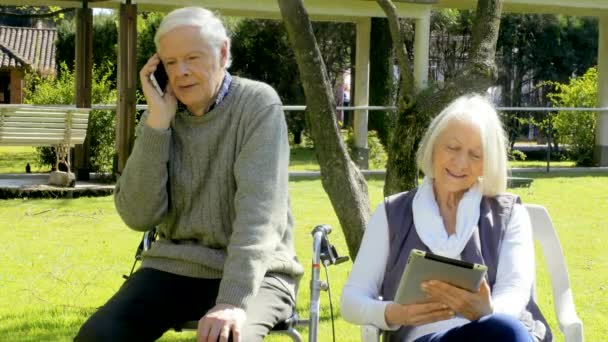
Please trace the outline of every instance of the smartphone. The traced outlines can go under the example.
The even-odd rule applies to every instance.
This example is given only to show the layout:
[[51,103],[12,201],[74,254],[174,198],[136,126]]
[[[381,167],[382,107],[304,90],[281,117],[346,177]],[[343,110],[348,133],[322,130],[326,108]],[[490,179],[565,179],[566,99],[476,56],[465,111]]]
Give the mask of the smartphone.
[[153,85],[162,97],[164,94],[167,85],[168,79],[164,66],[162,62],[160,62],[157,66],[156,70],[151,74],[150,75],[150,79]]

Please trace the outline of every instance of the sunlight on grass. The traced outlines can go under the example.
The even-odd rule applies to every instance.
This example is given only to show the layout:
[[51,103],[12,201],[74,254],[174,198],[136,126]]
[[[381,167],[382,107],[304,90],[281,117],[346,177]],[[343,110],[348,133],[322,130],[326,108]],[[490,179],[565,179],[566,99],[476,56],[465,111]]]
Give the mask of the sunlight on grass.
[[[126,228],[114,210],[112,196],[97,198],[82,198],[70,200],[0,200],[0,239],[6,242],[0,252],[0,341],[57,341],[70,340],[87,317],[113,294],[123,282],[122,275],[129,272],[141,234]],[[608,275],[605,271],[608,264],[608,228],[605,214],[608,210],[608,174],[569,176],[535,174],[532,187],[513,190],[527,202],[539,203],[547,207],[555,223],[565,253],[578,314],[583,319],[586,341],[602,341],[608,339],[608,294]],[[335,227],[330,239],[342,255],[348,251],[336,217],[319,180],[290,181],[292,204],[296,221],[295,242],[298,256],[307,271],[301,283],[297,307],[301,316],[307,318],[312,238],[310,233],[315,224],[326,223]],[[338,298],[352,264],[348,262],[329,269],[336,325],[336,341],[359,341],[359,328],[340,319]],[[556,323],[548,276],[539,255],[537,260],[539,302],[558,337],[557,341],[563,341]],[[331,341],[331,330],[327,293],[321,293],[321,308],[320,341]],[[382,199],[382,180],[369,180],[372,210]],[[180,333],[169,332],[163,337],[164,341],[194,340],[191,332]],[[267,341],[286,341],[285,336],[270,336]],[[306,341],[306,329],[300,329]]]
[[[509,161],[509,167],[514,168],[546,168],[548,162],[544,161],[527,160],[525,161]],[[575,163],[572,161],[550,161],[550,167],[575,167]]]
[[0,174],[5,173],[25,173],[26,166],[29,162],[32,172],[46,172],[49,170],[43,170],[37,163],[36,151],[34,147],[28,146],[0,146]]
[[[314,149],[310,147],[292,147],[291,151],[289,171],[319,171],[320,169],[316,159]],[[509,161],[509,167],[514,168],[546,168],[547,164],[546,161],[540,160],[528,160],[524,161]],[[550,161],[550,167],[574,167],[575,165],[573,161]]]

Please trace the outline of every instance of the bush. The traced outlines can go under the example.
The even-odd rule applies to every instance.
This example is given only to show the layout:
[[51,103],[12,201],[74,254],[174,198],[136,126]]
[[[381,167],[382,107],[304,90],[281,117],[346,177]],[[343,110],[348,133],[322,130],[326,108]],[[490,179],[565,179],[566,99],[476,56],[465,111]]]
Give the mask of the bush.
[[[559,111],[553,118],[553,126],[560,143],[569,145],[569,155],[577,166],[591,166],[593,163],[593,152],[595,143],[596,121],[595,113],[589,112]],[[598,92],[597,88],[598,76],[596,68],[591,68],[582,76],[573,78],[566,84],[554,82],[548,82],[555,90],[547,95],[555,107],[597,107],[597,102]]]
[[[380,140],[376,131],[369,131],[367,139],[368,145],[369,169],[385,169],[388,158],[388,156]],[[345,140],[347,145],[349,154],[354,161],[354,135],[353,130],[349,129]]]
[[[58,77],[51,76],[43,77],[35,73],[28,73],[25,78],[24,97],[24,103],[40,105],[62,104],[67,105],[75,103],[75,73],[69,69],[64,62],[60,66],[61,70]],[[114,151],[115,131],[115,115],[113,111],[92,111],[90,115],[87,135],[90,140],[90,157],[89,162],[92,171],[105,172],[111,172]],[[113,67],[113,63],[107,62],[101,68],[93,67],[92,103],[116,103],[117,93],[111,81]],[[50,147],[39,147],[38,152],[38,161],[40,165],[53,165],[55,161],[55,151]]]
[[509,153],[509,160],[520,161],[525,161],[527,157],[525,153],[519,150],[512,149]]

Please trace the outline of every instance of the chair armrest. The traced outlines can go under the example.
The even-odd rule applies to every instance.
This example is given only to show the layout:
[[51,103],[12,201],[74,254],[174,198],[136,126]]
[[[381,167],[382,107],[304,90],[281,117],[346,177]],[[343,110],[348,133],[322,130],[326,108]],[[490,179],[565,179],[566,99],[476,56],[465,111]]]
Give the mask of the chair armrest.
[[381,331],[378,327],[371,325],[362,325],[361,328],[361,341],[364,342],[380,342],[381,332]]
[[564,334],[566,342],[578,342],[583,341],[583,331],[582,322],[576,313],[574,302],[567,269],[561,245],[548,211],[542,206],[534,204],[526,204],[525,206],[530,216],[532,224],[535,239],[539,241],[544,254],[548,272],[550,277],[556,315],[560,329]]
[[561,325],[561,329],[564,335],[566,342],[584,342],[583,326],[581,320],[577,318],[578,321],[574,321],[570,322],[566,325]]
[[572,293],[569,287],[565,292],[558,296],[555,296],[556,314],[560,328],[564,335],[566,342],[581,342],[584,340],[582,320],[577,315],[574,304]]

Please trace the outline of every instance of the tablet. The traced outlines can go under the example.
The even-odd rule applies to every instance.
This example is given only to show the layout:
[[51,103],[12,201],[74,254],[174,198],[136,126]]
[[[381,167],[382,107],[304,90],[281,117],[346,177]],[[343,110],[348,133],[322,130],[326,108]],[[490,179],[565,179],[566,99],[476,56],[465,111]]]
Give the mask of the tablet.
[[442,281],[472,292],[478,291],[482,280],[487,271],[487,267],[483,265],[466,262],[441,256],[415,249],[412,249],[395,295],[395,302],[403,304],[423,303],[429,301],[425,293],[420,286],[422,282],[430,280],[437,280]]

